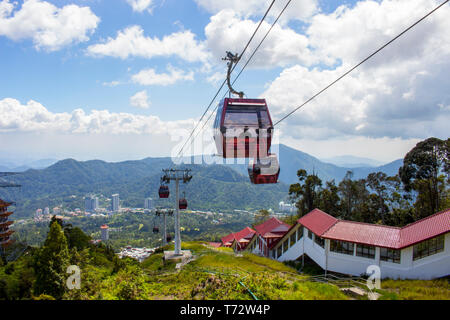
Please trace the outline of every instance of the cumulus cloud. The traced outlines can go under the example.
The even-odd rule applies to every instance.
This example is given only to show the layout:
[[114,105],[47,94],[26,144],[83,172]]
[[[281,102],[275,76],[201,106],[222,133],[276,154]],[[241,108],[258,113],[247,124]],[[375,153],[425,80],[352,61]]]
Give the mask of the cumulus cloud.
[[10,98],[6,98],[0,101],[0,133],[6,133],[10,132],[19,133],[24,132],[47,133],[80,134],[171,134],[185,127],[192,128],[194,120],[190,119],[175,121],[161,121],[158,116],[148,115],[137,115],[129,113],[113,113],[106,110],[93,110],[88,114],[82,109],[76,109],[71,112],[54,113],[50,111],[38,102],[31,100],[24,104],[16,99]]
[[95,30],[100,20],[88,7],[82,7],[72,4],[59,8],[49,2],[37,0],[25,0],[20,9],[16,10],[17,2],[10,3],[10,0],[3,0],[0,4],[0,36],[5,36],[15,41],[26,39],[32,39],[36,49],[44,49],[50,51],[58,50],[65,46],[76,43],[88,41],[90,36]]
[[135,107],[145,109],[149,108],[150,104],[149,99],[147,95],[147,91],[145,90],[138,92],[130,98],[130,105],[134,106]]
[[[305,139],[324,140],[330,137],[367,137],[379,139],[384,137],[410,139],[432,136],[447,137],[450,120],[450,112],[441,106],[450,105],[450,80],[448,76],[450,72],[450,36],[447,31],[450,26],[450,7],[442,8],[376,56],[287,119],[280,128],[286,134],[297,139]],[[339,62],[339,66],[332,69],[315,68],[309,69],[300,65],[285,68],[262,95],[271,103],[273,116],[278,119],[304,102],[341,75],[361,59],[379,47],[438,4],[436,1],[393,1],[385,0],[381,2],[367,1],[358,3],[352,8],[341,6],[335,12],[328,14],[321,14],[314,17],[306,33],[317,57],[323,60]]]
[[147,10],[151,13],[152,12],[152,8],[150,8],[153,2],[152,0],[126,0],[128,4],[132,7],[133,11],[140,12]]
[[[282,26],[276,24],[269,35],[265,40],[254,56],[249,66],[254,67],[272,68],[278,66],[285,66],[289,64],[299,63],[309,65],[318,62],[315,56],[308,47],[309,43],[308,38],[304,35],[298,33],[286,26]],[[211,17],[210,22],[205,28],[206,41],[216,61],[219,61],[224,56],[226,51],[231,51],[235,53],[240,53],[251,36],[259,23],[250,19],[242,19],[237,13],[232,10],[223,10]],[[272,25],[264,21],[257,34],[251,43],[242,60],[246,61],[269,29]]]
[[155,70],[151,68],[142,70],[138,73],[132,76],[132,81],[141,85],[159,85],[164,86],[171,85],[179,81],[194,81],[194,72],[192,71],[186,72],[180,69],[174,67],[168,64],[167,69],[170,73],[162,73],[158,74]]
[[195,34],[188,30],[180,32],[173,33],[160,39],[156,37],[149,37],[145,36],[142,27],[136,25],[128,27],[123,30],[118,32],[116,38],[109,38],[103,43],[91,45],[87,49],[88,54],[95,56],[109,56],[124,59],[131,57],[151,58],[160,56],[165,57],[176,56],[186,61],[191,62],[206,61],[209,56],[204,42],[197,40]]

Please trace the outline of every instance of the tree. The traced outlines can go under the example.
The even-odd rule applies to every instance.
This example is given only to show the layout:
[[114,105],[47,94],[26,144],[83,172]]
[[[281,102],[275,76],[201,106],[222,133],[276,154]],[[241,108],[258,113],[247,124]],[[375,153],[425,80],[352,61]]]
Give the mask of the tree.
[[270,213],[268,210],[264,209],[261,210],[260,209],[256,215],[255,214],[254,222],[252,227],[256,226],[257,225],[261,224],[268,220],[270,217]]
[[449,157],[450,151],[450,143],[448,138],[446,141],[432,137],[418,143],[404,158],[403,165],[399,170],[399,176],[405,187],[408,192],[413,191],[417,192],[417,199],[415,205],[418,214],[418,218],[422,218],[431,215],[444,208],[448,201],[448,190],[447,185],[449,181],[450,167]]
[[296,207],[298,208],[300,216],[304,215],[316,208],[320,205],[320,189],[322,185],[322,181],[316,174],[308,175],[305,169],[301,169],[297,171],[297,176],[300,182],[295,184],[290,185],[289,191],[289,195],[294,199],[298,199],[296,203]]
[[326,187],[321,191],[320,196],[320,205],[317,207],[335,217],[339,216],[341,208],[340,205],[340,199],[338,193],[338,188],[336,185],[334,180],[326,182]]
[[66,238],[60,224],[55,220],[51,225],[51,226],[44,244],[37,255],[35,260],[36,280],[34,290],[34,294],[39,295],[43,294],[50,295],[57,299],[61,298],[65,291],[66,270],[69,263],[69,252]]

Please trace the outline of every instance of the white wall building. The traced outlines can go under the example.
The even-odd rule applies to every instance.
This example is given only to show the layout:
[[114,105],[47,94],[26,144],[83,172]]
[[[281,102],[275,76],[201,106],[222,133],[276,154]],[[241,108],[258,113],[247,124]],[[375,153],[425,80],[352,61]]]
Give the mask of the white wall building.
[[119,211],[119,194],[114,194],[112,195],[111,206],[111,211],[115,212]]
[[101,241],[105,242],[109,240],[109,227],[107,225],[103,225],[99,228],[101,228]]
[[90,196],[85,198],[85,211],[90,212],[97,210],[99,207],[99,202],[98,197]]
[[286,203],[282,201],[280,202],[279,203],[279,210],[282,212],[287,212],[292,213],[296,211],[296,208],[294,204],[292,204]]
[[368,266],[373,265],[380,267],[381,273],[381,278],[404,279],[431,279],[450,275],[450,209],[445,210],[401,228],[339,220],[319,210],[315,209],[298,220],[270,250],[269,256],[280,261],[295,260],[305,254],[317,263],[323,270],[358,276],[365,274]]
[[154,200],[151,198],[146,198],[144,204],[144,209],[148,209],[150,210],[155,208],[154,204]]

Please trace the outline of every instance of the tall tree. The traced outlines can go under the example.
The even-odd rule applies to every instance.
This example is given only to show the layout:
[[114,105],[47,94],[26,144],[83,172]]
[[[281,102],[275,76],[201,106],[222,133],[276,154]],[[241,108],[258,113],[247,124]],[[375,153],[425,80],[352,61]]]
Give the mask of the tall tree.
[[316,208],[320,206],[320,194],[322,183],[321,179],[315,174],[308,175],[305,169],[301,169],[297,171],[297,176],[300,182],[295,184],[290,185],[289,191],[289,195],[294,199],[298,199],[296,205],[299,211],[300,216],[304,215]]
[[60,224],[56,221],[53,221],[44,244],[37,255],[35,260],[36,280],[34,289],[35,295],[47,294],[57,299],[61,298],[65,291],[66,272],[69,261],[69,252],[66,238]]
[[432,137],[418,143],[404,158],[403,165],[399,170],[399,176],[405,187],[406,191],[417,191],[416,209],[419,219],[435,213],[444,208],[448,201],[448,189],[447,185],[449,181],[450,167],[449,157],[450,149],[450,143],[448,138],[446,141]]

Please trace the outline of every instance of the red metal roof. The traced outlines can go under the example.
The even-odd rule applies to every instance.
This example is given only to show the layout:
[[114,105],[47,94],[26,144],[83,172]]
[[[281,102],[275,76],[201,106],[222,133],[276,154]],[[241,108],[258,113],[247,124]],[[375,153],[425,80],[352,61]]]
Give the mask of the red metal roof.
[[217,248],[222,246],[222,243],[218,242],[209,242],[208,244],[213,247]]
[[338,220],[333,226],[320,236],[325,238],[345,241],[370,245],[383,247],[396,248],[400,241],[400,228],[386,226],[373,224],[369,224],[350,221],[344,221]]
[[284,234],[285,233],[289,230],[291,226],[281,221],[275,217],[272,217],[272,218],[259,225],[255,226],[256,233],[262,236],[263,238],[268,233],[280,233]]
[[400,232],[401,244],[400,246],[403,248],[430,238],[446,233],[450,231],[450,208],[447,209],[430,216],[408,225],[402,228]]
[[314,233],[320,236],[326,231],[332,227],[338,220],[330,215],[318,209],[315,209],[310,212],[304,216],[300,218],[297,222],[304,226],[310,230]]
[[251,239],[255,233],[255,230],[252,229],[248,227],[247,227],[236,233],[231,233],[228,235],[220,239],[225,246],[228,242],[230,246],[233,240],[234,240],[238,241],[244,238],[249,239]]
[[390,248],[397,249],[401,249],[448,232],[450,231],[450,208],[401,228],[372,224],[341,220],[335,218],[318,209],[315,209],[297,221],[317,235],[325,238]]

